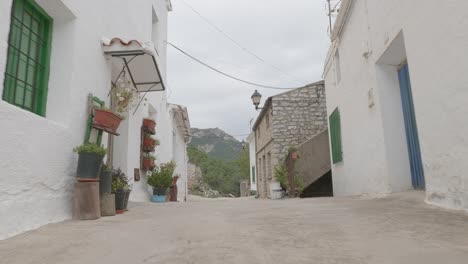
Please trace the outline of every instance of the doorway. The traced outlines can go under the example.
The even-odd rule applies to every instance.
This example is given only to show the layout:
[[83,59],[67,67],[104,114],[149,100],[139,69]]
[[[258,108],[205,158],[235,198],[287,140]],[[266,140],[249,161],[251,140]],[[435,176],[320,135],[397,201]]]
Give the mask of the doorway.
[[398,70],[398,75],[404,122],[406,137],[408,153],[410,164],[412,185],[416,189],[425,189],[425,185],[424,172],[422,162],[417,126],[414,108],[408,64],[404,63]]

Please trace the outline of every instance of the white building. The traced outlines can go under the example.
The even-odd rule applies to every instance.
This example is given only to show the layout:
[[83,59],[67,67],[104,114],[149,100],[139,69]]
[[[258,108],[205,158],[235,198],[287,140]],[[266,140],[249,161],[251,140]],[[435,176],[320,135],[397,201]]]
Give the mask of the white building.
[[343,0],[332,34],[332,41],[325,67],[326,91],[333,165],[333,186],[335,195],[383,194],[414,189],[425,189],[427,202],[445,207],[468,210],[468,109],[468,62],[466,55],[468,37],[466,26],[468,22],[468,1],[457,1],[417,0],[413,1],[401,0],[390,1],[384,0]]
[[[134,170],[140,168],[140,142],[142,119],[146,117],[156,118],[157,124],[157,135],[161,143],[157,150],[158,163],[174,159],[179,164],[176,170],[182,177],[179,183],[179,198],[185,200],[186,164],[185,144],[190,138],[188,134],[189,123],[186,109],[168,104],[164,90],[166,82],[166,59],[167,17],[172,8],[169,0],[142,0],[137,2],[124,0],[85,1],[73,0],[0,0],[0,76],[2,100],[0,102],[0,209],[3,213],[0,219],[0,240],[46,224],[71,218],[71,200],[77,162],[77,156],[71,149],[83,143],[86,127],[88,94],[93,94],[110,105],[109,90],[124,65],[120,52],[138,54],[134,61],[128,63],[138,90],[143,94],[151,87],[151,91],[146,94],[147,99],[137,108],[132,109],[119,128],[120,137],[115,137],[111,146],[114,167],[121,167],[133,183],[132,201],[148,201],[149,192],[144,177],[138,182],[133,182]],[[102,142],[107,146],[107,135]],[[144,84],[151,81],[152,85]]]
[[250,190],[253,191],[257,191],[256,170],[256,151],[255,138],[255,134],[253,131],[247,138],[246,140],[249,145],[249,154],[250,174]]

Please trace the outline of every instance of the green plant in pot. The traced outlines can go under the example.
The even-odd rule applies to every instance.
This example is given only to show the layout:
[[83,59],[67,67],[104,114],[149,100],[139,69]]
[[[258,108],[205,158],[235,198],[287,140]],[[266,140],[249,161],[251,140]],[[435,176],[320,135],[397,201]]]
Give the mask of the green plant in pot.
[[110,193],[112,192],[112,174],[113,170],[112,167],[107,165],[108,164],[103,164],[102,167],[100,179],[100,186],[99,184],[101,194]]
[[127,208],[128,201],[131,190],[126,175],[122,172],[120,168],[116,170],[113,170],[112,175],[112,191],[115,195],[115,199],[116,211],[119,214],[123,213]]
[[106,154],[106,149],[103,147],[96,144],[87,143],[74,148],[74,152],[77,152],[79,156],[77,171],[77,178],[83,181],[92,180],[96,180],[99,176],[101,171],[101,167],[103,158]]
[[295,160],[299,158],[298,149],[296,147],[292,146],[290,148],[289,146],[288,153],[290,154],[292,159]]
[[166,194],[168,189],[171,185],[173,180],[173,175],[176,165],[177,164],[173,161],[161,164],[160,166],[155,168],[152,172],[150,176],[148,176],[147,181],[148,185],[153,186],[153,196],[151,200],[154,202],[159,203],[165,202],[166,198]]

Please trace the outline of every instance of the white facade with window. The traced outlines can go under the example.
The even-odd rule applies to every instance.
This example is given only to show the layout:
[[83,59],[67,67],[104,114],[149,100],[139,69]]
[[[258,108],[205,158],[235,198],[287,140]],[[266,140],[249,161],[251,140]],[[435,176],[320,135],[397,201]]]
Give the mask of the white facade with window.
[[[332,167],[334,195],[358,195],[363,194],[376,195],[413,189],[414,164],[418,162],[413,151],[415,147],[406,139],[415,137],[419,139],[421,163],[425,185],[416,187],[425,189],[427,202],[445,207],[468,210],[468,166],[466,162],[468,155],[468,82],[466,52],[468,45],[468,34],[466,33],[468,1],[430,1],[343,0],[332,34],[332,41],[325,67],[325,74],[328,116],[338,109],[340,116],[340,138],[333,135],[341,144],[342,156],[337,158]],[[413,104],[402,104],[406,99],[400,95],[405,94],[409,85]],[[415,118],[414,127],[407,129],[411,115]]]
[[[2,97],[0,105],[0,207],[2,214],[0,221],[0,240],[46,224],[71,218],[72,193],[78,156],[71,149],[83,143],[86,128],[87,110],[87,97],[90,92],[109,104],[108,92],[115,77],[116,66],[103,53],[102,39],[118,37],[128,40],[137,40],[143,43],[154,43],[155,55],[162,81],[166,82],[166,46],[168,13],[172,8],[169,0],[144,0],[140,1],[114,0],[97,1],[61,0],[6,0],[0,2],[0,93]],[[49,62],[48,74],[37,71],[38,81],[48,77],[43,112],[30,109],[31,95],[21,90],[25,96],[19,98],[14,103],[5,96],[6,90],[12,87],[4,77],[13,71],[19,76],[16,83],[28,82],[29,88],[38,86],[22,74],[29,70],[8,70],[10,24],[13,4],[19,2],[33,3],[34,10],[28,5],[26,14],[37,16],[43,11],[51,20],[50,55],[44,54]],[[153,117],[157,120],[156,136],[161,143],[156,152],[158,163],[177,159],[178,164],[177,173],[182,174],[186,171],[184,141],[186,137],[184,129],[174,125],[174,116],[171,105],[167,103],[166,92],[148,92],[144,103],[122,123],[118,131],[121,135],[114,142],[114,167],[120,167],[133,182],[134,170],[140,167],[140,130],[143,117]],[[141,181],[133,183],[132,200],[148,200],[143,176]],[[27,16],[20,13],[24,25],[37,26]],[[34,49],[28,49],[25,45],[24,51],[35,59]],[[37,38],[35,34],[31,34],[23,39]],[[177,142],[174,148],[174,132]],[[103,140],[105,146],[107,142],[106,135]]]

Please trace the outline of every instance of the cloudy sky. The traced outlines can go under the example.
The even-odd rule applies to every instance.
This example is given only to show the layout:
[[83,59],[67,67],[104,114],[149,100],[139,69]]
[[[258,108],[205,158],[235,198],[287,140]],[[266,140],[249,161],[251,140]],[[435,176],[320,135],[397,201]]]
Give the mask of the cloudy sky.
[[[168,40],[199,59],[225,72],[249,81],[273,86],[288,87],[297,87],[320,80],[324,61],[329,43],[327,31],[328,19],[326,15],[325,0],[172,0],[174,9],[169,18],[169,33]],[[267,97],[285,91],[265,89],[238,82],[214,72],[193,61],[171,47],[168,47],[168,67],[169,101],[188,106],[192,127],[203,128],[211,128],[218,127],[232,135],[242,135],[250,132],[250,120],[256,118],[258,114],[254,109],[250,97],[256,88],[263,95],[262,104]],[[265,60],[267,64],[262,62],[236,45],[205,22],[184,3],[189,4],[207,19],[225,32],[243,46]],[[279,67],[286,75],[268,64]],[[238,136],[240,140],[246,137]]]

